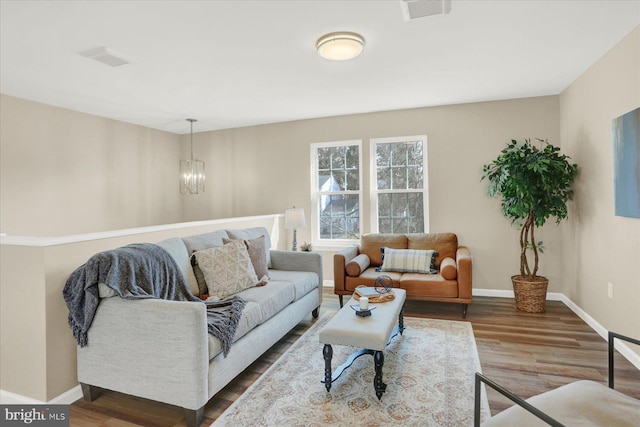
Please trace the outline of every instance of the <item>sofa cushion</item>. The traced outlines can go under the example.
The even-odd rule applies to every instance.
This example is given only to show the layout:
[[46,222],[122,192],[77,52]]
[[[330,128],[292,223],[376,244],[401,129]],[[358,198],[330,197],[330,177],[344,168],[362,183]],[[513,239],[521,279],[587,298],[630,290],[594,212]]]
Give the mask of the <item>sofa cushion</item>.
[[190,263],[189,253],[182,238],[170,238],[158,242],[157,245],[165,249],[174,259],[183,274],[192,293],[196,296],[200,295],[200,290],[197,281]]
[[437,273],[433,268],[433,260],[434,256],[438,252],[431,250],[399,249],[395,249],[384,247],[384,258],[380,271],[387,272],[393,271],[398,272],[423,273],[426,274]]
[[[241,338],[255,327],[261,323],[262,315],[260,306],[256,302],[246,302],[246,303],[236,330],[235,336],[233,340],[234,342]],[[211,334],[207,334],[208,338],[209,361],[222,352],[222,346],[220,340]]]
[[187,249],[187,253],[190,255],[195,251],[201,251],[213,247],[219,247],[223,245],[222,238],[230,238],[224,229],[212,232],[184,237],[182,239]]
[[[372,266],[382,266],[382,259],[380,249],[382,247],[387,247],[397,249],[407,249],[407,236],[403,234],[366,234],[361,237],[360,249],[360,253],[365,254],[369,257]],[[424,249],[422,248],[413,248],[416,249]]]
[[399,287],[407,291],[407,297],[413,296],[422,297],[448,297],[453,298],[458,297],[458,286],[457,281],[444,279],[441,274],[429,274],[429,275],[417,273],[404,273],[399,281]]
[[350,261],[347,264],[345,268],[347,275],[353,277],[357,277],[370,266],[370,261],[369,257],[365,254],[359,254]]
[[399,283],[401,276],[402,278],[403,273],[393,272],[385,272],[383,273],[376,271],[376,267],[369,267],[358,277],[351,277],[347,276],[345,279],[345,286],[347,290],[351,291],[355,290],[356,286],[362,285],[370,287],[374,286],[375,281],[379,276],[383,275],[391,277],[393,283],[393,287],[399,287]]
[[271,242],[268,230],[264,227],[252,227],[254,228],[240,229],[230,229],[226,230],[229,238],[234,239],[242,239],[247,240],[254,239],[261,236],[265,236],[265,245],[267,264],[270,269],[271,267],[270,252],[271,246]]
[[457,277],[457,270],[456,263],[454,259],[449,257],[447,257],[442,260],[440,267],[440,273],[444,279],[451,280],[455,280]]
[[456,259],[456,253],[458,246],[457,236],[452,233],[413,233],[407,235],[407,248],[410,249],[429,250],[429,249],[438,251],[439,255],[435,258],[435,267],[439,269],[441,263],[444,258],[449,257]]
[[254,286],[259,282],[250,259],[245,245],[243,241],[237,240],[229,243],[220,247],[215,247],[196,252],[194,255],[204,275],[210,297],[216,297],[222,299]]
[[298,300],[313,290],[317,290],[319,283],[319,279],[317,274],[313,272],[297,271],[269,270],[270,276],[272,280],[283,282],[289,282],[293,284],[295,292],[294,301]]
[[272,280],[266,285],[261,287],[253,287],[237,294],[247,301],[255,302],[259,305],[261,312],[261,318],[260,323],[263,323],[279,312],[285,307],[294,301],[295,297],[295,290],[294,285],[290,282],[284,282]]
[[[261,281],[264,276],[269,277],[267,260],[266,255],[267,252],[266,247],[266,241],[265,236],[259,236],[259,237],[247,240],[242,238],[242,240],[246,247],[253,266],[257,276]],[[227,243],[233,241],[232,239],[223,238],[223,243]]]
[[117,294],[116,292],[105,284],[103,283],[98,283],[98,290],[99,298],[110,298],[116,296]]

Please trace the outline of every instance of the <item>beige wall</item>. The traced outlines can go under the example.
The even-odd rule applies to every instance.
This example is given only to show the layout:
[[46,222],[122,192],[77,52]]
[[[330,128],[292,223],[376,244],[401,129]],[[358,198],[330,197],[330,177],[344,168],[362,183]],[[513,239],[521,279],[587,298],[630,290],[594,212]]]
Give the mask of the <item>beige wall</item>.
[[[485,196],[486,183],[480,183],[482,164],[491,161],[511,138],[542,137],[557,142],[559,138],[558,97],[554,96],[364,114],[316,119],[201,133],[194,133],[194,156],[206,161],[207,180],[205,194],[180,197],[177,188],[177,165],[179,158],[188,156],[189,135],[180,136],[2,95],[2,132],[0,140],[2,152],[1,231],[13,235],[64,235],[166,223],[279,213],[291,205],[303,207],[310,215],[310,143],[362,139],[365,166],[369,160],[369,138],[427,134],[430,231],[455,231],[462,243],[470,247],[475,258],[474,283],[475,288],[510,289],[509,277],[517,271],[517,232],[500,215],[498,201]],[[550,291],[560,291],[561,242],[553,225],[539,232],[549,250],[541,265],[542,272],[551,279]],[[325,276],[332,279],[331,251],[325,254]],[[311,241],[309,228],[298,231],[298,242]],[[368,189],[365,185],[364,213],[369,211]],[[21,168],[17,159],[28,159],[28,168]],[[370,223],[364,222],[363,231],[370,232]],[[363,177],[370,171],[365,167]]]
[[45,279],[42,268],[44,264],[44,254],[41,247],[15,247],[10,249],[1,245],[0,251],[0,389],[42,401],[47,401],[46,379],[47,373],[46,338],[46,314]]
[[[576,185],[576,194],[569,227],[563,228],[565,270],[564,293],[606,328],[637,337],[640,337],[640,219],[617,217],[614,213],[612,123],[613,119],[640,106],[640,27],[638,27],[589,69],[560,95],[561,135],[564,149],[582,166]],[[614,299],[607,298],[607,282],[614,284]]]
[[82,233],[178,222],[182,221],[182,206],[178,186],[178,162],[180,154],[177,135],[8,96],[0,94],[0,232],[13,235],[50,236]]
[[[456,232],[461,242],[469,246],[474,257],[474,287],[511,290],[510,276],[518,272],[518,231],[500,214],[499,201],[486,197],[486,182],[480,182],[483,164],[491,161],[511,138],[540,137],[559,145],[559,113],[557,96],[542,97],[385,112],[316,119],[201,133],[194,136],[194,152],[207,162],[208,179],[206,196],[190,199],[191,205],[184,205],[185,220],[197,220],[209,217],[241,216],[281,212],[293,205],[304,208],[309,222],[310,208],[310,143],[362,139],[364,164],[369,164],[369,138],[415,135],[427,135],[430,232]],[[554,223],[540,231],[538,236],[546,242],[547,252],[541,261],[541,272],[551,278],[550,291],[561,292],[562,264],[562,243]],[[325,276],[332,280],[331,252],[325,252]],[[310,241],[310,228],[298,230],[298,242]],[[368,195],[369,187],[365,186],[364,213],[369,211]],[[371,225],[365,221],[363,231],[368,232]],[[369,177],[369,168],[365,167],[362,176]]]

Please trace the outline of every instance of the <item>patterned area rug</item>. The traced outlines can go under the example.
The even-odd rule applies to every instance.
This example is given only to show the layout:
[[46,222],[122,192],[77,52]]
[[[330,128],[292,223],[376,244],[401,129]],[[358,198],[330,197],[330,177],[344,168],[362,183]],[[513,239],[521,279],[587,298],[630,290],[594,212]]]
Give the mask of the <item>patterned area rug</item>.
[[[353,426],[473,426],[474,373],[481,369],[471,323],[465,322],[405,317],[405,332],[393,339],[384,352],[383,380],[388,386],[381,400],[377,399],[373,385],[374,371],[373,356],[362,355],[332,385],[331,391],[327,392],[321,381],[324,374],[323,344],[319,343],[318,336],[320,330],[331,317],[331,312],[318,321],[231,406],[214,422],[211,426],[323,426],[330,425]],[[333,369],[344,362],[357,348],[334,345]],[[489,418],[489,406],[483,389],[482,410],[483,419]]]

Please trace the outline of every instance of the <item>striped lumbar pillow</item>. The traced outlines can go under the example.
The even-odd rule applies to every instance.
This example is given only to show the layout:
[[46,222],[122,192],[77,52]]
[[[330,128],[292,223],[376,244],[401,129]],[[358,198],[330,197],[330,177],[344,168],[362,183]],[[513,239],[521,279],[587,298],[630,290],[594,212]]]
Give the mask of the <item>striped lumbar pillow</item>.
[[382,271],[404,272],[434,274],[435,272],[432,268],[432,260],[436,251],[432,250],[397,249],[385,247],[383,263],[380,269]]

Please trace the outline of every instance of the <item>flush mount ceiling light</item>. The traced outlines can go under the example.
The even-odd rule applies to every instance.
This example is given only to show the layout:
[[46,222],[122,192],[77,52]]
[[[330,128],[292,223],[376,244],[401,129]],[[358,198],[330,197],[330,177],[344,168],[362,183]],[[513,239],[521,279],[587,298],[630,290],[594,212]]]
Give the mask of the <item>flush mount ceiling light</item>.
[[336,61],[340,61],[352,59],[361,54],[364,48],[365,41],[361,35],[350,32],[334,32],[320,37],[316,43],[317,51],[323,58]]

